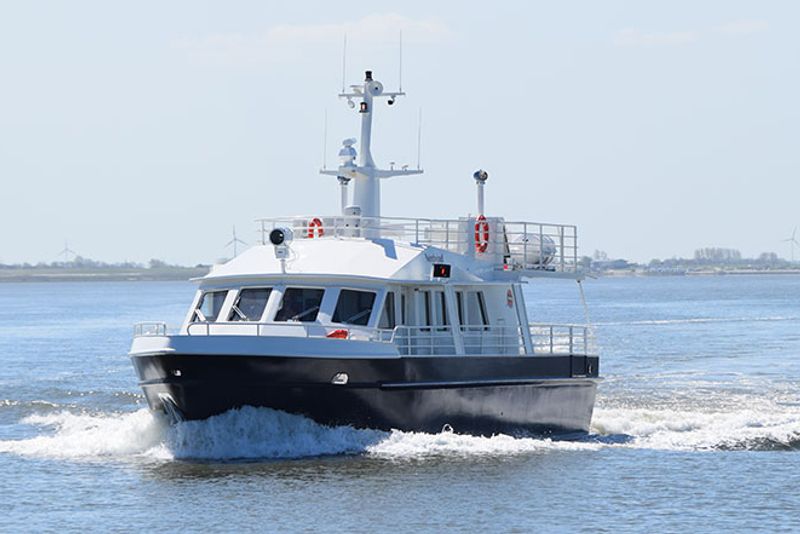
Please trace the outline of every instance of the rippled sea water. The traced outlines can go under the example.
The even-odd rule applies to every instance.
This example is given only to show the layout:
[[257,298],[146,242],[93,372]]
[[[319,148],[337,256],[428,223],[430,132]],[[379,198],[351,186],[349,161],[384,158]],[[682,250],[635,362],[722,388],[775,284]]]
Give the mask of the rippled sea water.
[[[489,438],[320,427],[307,419],[263,409],[244,409],[204,421],[170,426],[148,412],[127,355],[132,323],[146,319],[180,323],[194,290],[192,284],[159,282],[0,284],[0,531],[123,531],[161,529],[189,531],[378,531],[462,530],[521,531],[800,531],[800,276],[722,276],[604,279],[585,281],[585,292],[601,352],[601,383],[591,435],[571,441],[495,436]],[[575,283],[538,281],[526,287],[531,322],[583,322],[585,313]]]

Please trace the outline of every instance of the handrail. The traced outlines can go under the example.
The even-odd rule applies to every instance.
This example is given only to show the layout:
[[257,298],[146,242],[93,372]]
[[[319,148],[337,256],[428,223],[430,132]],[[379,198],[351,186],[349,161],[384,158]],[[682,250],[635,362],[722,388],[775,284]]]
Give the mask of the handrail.
[[262,244],[268,243],[268,233],[276,227],[287,226],[294,230],[295,239],[321,239],[315,234],[308,235],[311,221],[318,219],[322,221],[325,232],[323,239],[338,238],[376,237],[392,238],[414,244],[427,245],[493,262],[504,270],[518,270],[577,273],[578,267],[577,227],[572,225],[519,221],[507,221],[499,217],[489,217],[485,220],[489,227],[489,244],[477,251],[474,231],[475,219],[468,217],[448,219],[350,216],[297,216],[289,217],[257,219]]
[[[299,322],[195,322],[188,324],[183,335],[192,336],[231,335],[246,336],[286,336],[306,338],[330,338],[391,344],[395,345],[400,355],[412,356],[435,355],[456,355],[455,335],[460,337],[464,355],[529,355],[525,347],[524,329],[519,326],[497,325],[462,325],[458,326],[414,325],[400,325],[390,330],[341,324],[327,324]],[[533,323],[528,325],[534,355],[587,355],[596,354],[592,329],[586,325]],[[137,323],[134,327],[134,337],[167,336],[167,325],[162,322]]]
[[134,327],[133,337],[147,337],[166,336],[167,330],[167,326],[165,322],[160,322],[152,321],[150,322],[140,322],[135,324]]

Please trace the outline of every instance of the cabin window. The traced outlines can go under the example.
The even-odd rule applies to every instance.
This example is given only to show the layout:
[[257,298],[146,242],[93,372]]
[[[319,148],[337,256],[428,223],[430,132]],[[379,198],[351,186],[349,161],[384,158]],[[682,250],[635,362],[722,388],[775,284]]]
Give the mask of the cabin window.
[[332,318],[332,322],[349,324],[363,326],[367,326],[376,296],[374,292],[343,289],[340,292],[334,313]]
[[483,293],[479,291],[467,291],[465,297],[464,292],[458,291],[456,295],[459,323],[463,326],[484,326],[488,325],[488,318]]
[[431,311],[430,292],[424,290],[423,294],[424,300],[424,311],[425,325],[429,327],[432,323],[431,318]]
[[[423,296],[423,302],[424,324],[427,327],[432,326],[446,327],[448,324],[446,298],[445,293],[441,291],[432,291],[426,290],[421,292]],[[422,331],[429,331],[426,328]],[[443,327],[438,330],[445,330]]]
[[401,324],[405,325],[407,324],[406,311],[406,296],[405,294],[401,294]]
[[311,322],[316,320],[320,307],[324,293],[324,289],[298,288],[287,288],[284,292],[280,308],[276,314],[275,321],[283,322],[288,321]]
[[192,322],[215,322],[226,298],[227,291],[211,291],[203,293],[193,315]]
[[447,308],[446,301],[446,297],[444,292],[438,292],[436,301],[437,301],[436,311],[437,315],[437,324],[445,326],[448,326]]
[[228,319],[230,321],[242,321],[255,322],[260,321],[272,290],[271,288],[247,288],[240,291],[231,309]]
[[384,329],[392,329],[396,327],[395,312],[395,296],[394,292],[387,292],[384,302],[383,310],[381,316],[378,327]]

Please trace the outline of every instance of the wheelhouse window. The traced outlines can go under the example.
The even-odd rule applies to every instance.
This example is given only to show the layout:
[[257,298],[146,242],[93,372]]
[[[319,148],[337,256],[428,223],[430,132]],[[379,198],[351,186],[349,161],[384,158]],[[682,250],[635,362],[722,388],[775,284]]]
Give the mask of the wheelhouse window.
[[224,303],[227,293],[226,289],[221,291],[211,291],[203,293],[192,317],[192,322],[215,322]]
[[459,322],[462,326],[484,326],[488,325],[488,318],[483,293],[480,291],[469,291],[465,292],[459,291],[456,294],[457,309]]
[[[421,291],[423,298],[423,304],[424,324],[428,326],[448,327],[446,297],[444,291],[435,291],[425,290]],[[447,329],[446,328],[440,328],[436,330],[442,331]],[[423,331],[429,331],[426,327]]]
[[228,319],[230,321],[242,321],[255,322],[260,321],[273,288],[245,288],[240,291],[231,309]]
[[367,326],[376,296],[375,292],[344,289],[340,292],[334,313],[332,318],[332,322],[363,326]]
[[394,292],[387,292],[378,327],[382,329],[392,329],[396,327],[395,310],[395,296]]
[[316,321],[324,293],[324,289],[298,288],[287,288],[284,292],[280,308],[276,314],[275,321],[284,322],[288,321],[311,322]]

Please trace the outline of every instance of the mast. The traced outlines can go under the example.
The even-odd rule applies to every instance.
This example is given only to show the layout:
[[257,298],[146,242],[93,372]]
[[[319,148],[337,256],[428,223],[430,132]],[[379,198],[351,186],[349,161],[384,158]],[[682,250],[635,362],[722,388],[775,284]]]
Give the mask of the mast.
[[[380,179],[396,176],[403,176],[421,174],[423,170],[402,168],[378,169],[374,161],[371,152],[371,133],[374,104],[377,98],[387,98],[387,104],[391,106],[395,103],[397,97],[406,95],[403,91],[385,92],[382,83],[372,78],[372,71],[366,71],[364,83],[350,85],[350,92],[341,92],[338,97],[347,99],[348,105],[351,109],[358,108],[361,120],[360,154],[352,147],[356,140],[346,139],[339,153],[340,164],[337,170],[321,170],[320,174],[336,176],[344,189],[347,185],[345,179],[354,181],[353,206],[359,208],[361,217],[376,218],[381,216]],[[343,188],[342,195],[343,201],[347,194]],[[358,156],[358,164],[354,163]],[[345,207],[343,202],[343,213]]]

